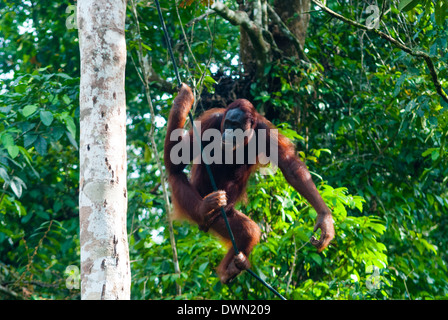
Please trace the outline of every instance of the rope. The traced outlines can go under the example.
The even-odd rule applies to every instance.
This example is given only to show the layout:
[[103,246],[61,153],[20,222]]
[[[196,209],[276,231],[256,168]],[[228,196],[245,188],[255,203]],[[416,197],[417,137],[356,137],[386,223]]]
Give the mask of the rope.
[[[175,73],[179,88],[181,87],[182,83],[177,67],[174,57],[172,49],[169,35],[164,21],[159,2],[158,0],[155,0],[156,5],[159,17],[164,33],[165,40],[174,68]],[[201,154],[214,191],[218,191],[216,184],[205,154],[203,154],[203,147],[201,139],[196,127],[194,124],[193,117],[191,111],[189,113],[189,118],[195,135],[200,144],[201,150]],[[229,236],[236,256],[240,253],[236,244],[233,233],[230,226],[225,212],[223,207],[220,207],[221,213],[224,219]],[[281,299],[286,300],[283,296],[251,270],[245,270],[260,282],[267,288]]]

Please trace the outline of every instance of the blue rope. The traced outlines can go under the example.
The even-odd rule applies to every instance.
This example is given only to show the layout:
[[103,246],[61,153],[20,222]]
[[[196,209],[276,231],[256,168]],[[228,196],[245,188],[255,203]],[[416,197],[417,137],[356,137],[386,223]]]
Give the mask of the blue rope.
[[[155,0],[159,17],[160,19],[167,47],[173,64],[175,73],[179,88],[181,87],[182,83],[175,61],[168,32],[164,21],[159,2],[158,0]],[[204,163],[212,185],[213,191],[218,191],[212,172],[210,168],[209,163],[206,157],[203,153],[203,147],[201,139],[196,127],[194,124],[193,117],[191,111],[189,113],[189,118],[193,128],[194,133],[196,137],[200,144],[201,150],[201,154],[204,159]],[[234,249],[236,255],[238,255],[240,251],[238,249],[235,241],[234,236],[228,221],[227,216],[225,212],[223,207],[220,207],[221,213],[224,219],[228,233]],[[250,274],[281,299],[286,300],[283,296],[251,270],[247,269],[246,271]]]

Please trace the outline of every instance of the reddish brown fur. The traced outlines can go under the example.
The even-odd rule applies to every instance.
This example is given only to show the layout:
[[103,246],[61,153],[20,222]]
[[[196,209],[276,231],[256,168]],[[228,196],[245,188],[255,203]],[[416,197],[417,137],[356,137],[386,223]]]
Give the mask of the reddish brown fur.
[[[210,167],[219,191],[214,192],[204,164],[193,164],[190,181],[183,171],[185,164],[175,165],[170,161],[170,150],[177,142],[169,139],[171,133],[174,129],[183,128],[188,113],[193,103],[193,95],[189,86],[183,85],[175,101],[169,117],[167,133],[165,144],[165,166],[168,171],[174,207],[177,213],[198,224],[201,229],[205,231],[211,230],[225,240],[229,242],[229,237],[225,222],[220,213],[220,207],[223,206],[235,238],[236,244],[242,255],[236,256],[234,251],[231,247],[217,269],[222,282],[227,283],[250,265],[247,259],[254,246],[258,243],[260,236],[260,230],[257,224],[248,217],[233,207],[244,195],[247,182],[252,172],[257,168],[256,164],[229,165],[223,164],[211,164]],[[273,141],[278,144],[278,165],[288,182],[308,200],[318,213],[317,223],[314,230],[321,229],[322,235],[320,240],[312,239],[312,243],[321,251],[327,246],[334,235],[333,223],[330,211],[323,201],[318,192],[305,165],[295,155],[295,151],[291,142],[280,134]],[[269,135],[275,134],[273,125],[256,111],[252,104],[248,100],[238,99],[226,108],[208,110],[198,119],[201,123],[201,133],[210,128],[221,130],[227,111],[236,108],[240,108],[253,129],[266,129]],[[191,131],[182,139],[192,147],[193,132]]]

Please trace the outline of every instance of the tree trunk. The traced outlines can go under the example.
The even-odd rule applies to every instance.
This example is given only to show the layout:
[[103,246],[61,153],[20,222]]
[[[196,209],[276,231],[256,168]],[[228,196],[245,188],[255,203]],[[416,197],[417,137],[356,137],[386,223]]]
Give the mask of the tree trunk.
[[[275,92],[279,90],[280,83],[275,75],[265,74],[266,64],[275,63],[284,58],[297,58],[297,64],[310,63],[304,51],[304,47],[309,20],[310,0],[275,0],[272,6],[265,0],[237,0],[239,10],[234,10],[219,1],[215,1],[211,7],[217,14],[231,23],[240,27],[240,59],[244,72],[239,80],[240,84],[230,86],[234,93],[214,100],[223,100],[224,106],[230,103],[227,98],[234,96],[252,99],[250,91],[250,84],[259,81],[259,87],[264,88],[269,92]],[[275,110],[268,100],[267,102],[259,105],[259,111],[269,118],[274,116]],[[225,81],[219,81],[226,86],[223,90],[216,89],[215,97],[218,92],[229,92]],[[216,101],[211,101],[210,105],[214,105]]]
[[[253,44],[248,34],[244,28],[240,26],[240,59],[244,69],[244,75],[251,78],[251,79],[257,75],[257,72],[260,76],[263,70],[259,70],[262,66],[258,58]],[[239,0],[237,1],[239,6],[238,10],[246,12],[248,16],[254,23],[262,28],[267,28],[267,12],[266,8],[261,4],[266,2],[265,1],[257,0],[251,2]]]
[[[297,50],[297,46],[284,31],[282,27],[273,19],[268,19],[269,15],[268,5],[266,0],[257,0],[250,2],[240,0],[238,9],[247,13],[248,17],[259,27],[270,31],[277,47],[281,51],[283,56],[303,58]],[[305,43],[306,35],[310,17],[308,12],[310,8],[310,0],[275,0],[273,8],[276,13],[289,30],[291,34],[295,37],[303,48]],[[256,55],[257,51],[254,47],[254,45],[243,26],[240,26],[240,58],[245,71],[245,76],[252,78],[260,74],[260,70],[256,70],[261,66]],[[265,61],[273,60],[273,56],[269,59]]]
[[81,299],[130,299],[130,270],[126,223],[127,219],[126,154],[126,110],[124,82],[126,59],[126,47],[124,30],[126,13],[126,1],[116,0],[78,0],[78,21],[81,62],[80,103],[80,183],[79,190],[81,269]]
[[[309,24],[310,16],[308,12],[310,9],[310,0],[274,0],[274,9],[275,11],[291,32],[299,41],[302,47],[304,47],[308,25]],[[292,56],[298,57],[299,55],[294,45],[278,28],[278,26],[272,26],[276,29],[273,32],[274,38],[280,50],[282,50],[285,56],[291,57]]]

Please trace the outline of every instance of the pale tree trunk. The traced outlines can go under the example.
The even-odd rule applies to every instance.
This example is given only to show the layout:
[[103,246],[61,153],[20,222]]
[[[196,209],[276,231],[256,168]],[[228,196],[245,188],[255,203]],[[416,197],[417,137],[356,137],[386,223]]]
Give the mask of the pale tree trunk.
[[79,198],[80,220],[81,272],[81,299],[130,299],[130,282],[131,278],[126,224],[127,220],[126,151],[126,110],[124,82],[126,59],[125,27],[126,1],[118,0],[78,0],[78,21],[81,62],[80,103],[80,175]]

